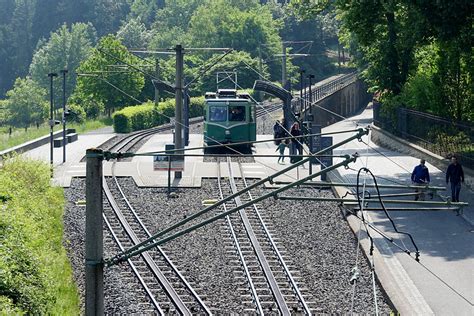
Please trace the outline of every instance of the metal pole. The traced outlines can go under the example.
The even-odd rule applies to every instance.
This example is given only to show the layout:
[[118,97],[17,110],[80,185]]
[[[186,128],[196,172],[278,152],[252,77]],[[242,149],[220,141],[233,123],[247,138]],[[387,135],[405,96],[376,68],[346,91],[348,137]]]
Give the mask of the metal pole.
[[66,161],[66,146],[67,142],[66,131],[66,85],[66,73],[69,71],[66,69],[60,71],[63,75],[63,118],[62,116],[63,122],[63,163],[67,162]]
[[55,122],[54,121],[54,116],[53,112],[54,108],[53,97],[53,80],[57,75],[57,73],[50,73],[49,72],[48,77],[50,77],[50,119],[49,123],[50,127],[50,158],[51,174],[52,176],[53,166],[53,161],[54,163],[53,156],[54,137],[53,135]]
[[286,61],[286,43],[284,42],[282,42],[282,85],[283,89],[286,89],[287,80]]
[[168,184],[167,182],[168,186],[168,197],[170,196],[171,192],[171,156],[168,156]]
[[102,218],[103,208],[102,187],[103,171],[102,167],[103,155],[102,149],[94,149],[86,150],[86,219],[85,254],[86,290],[85,311],[87,316],[98,315],[103,315],[104,311],[103,271],[103,235]]
[[312,79],[316,77],[315,76],[311,74],[308,76],[309,82],[309,107],[308,109],[310,120],[312,120],[311,116],[312,114],[312,102],[313,98],[312,97]]
[[299,113],[300,112],[303,110],[304,104],[304,99],[303,91],[304,79],[303,75],[305,72],[305,70],[300,70],[300,109]]
[[[175,49],[176,51],[176,71],[175,100],[176,104],[175,111],[175,120],[176,118],[175,127],[175,148],[179,151],[176,153],[182,154],[182,151],[179,150],[183,148],[183,136],[182,138],[183,122],[182,118],[183,110],[183,53],[184,55],[183,49],[181,45],[176,45]],[[175,171],[175,178],[181,178],[182,176],[181,171]]]
[[[263,80],[263,75],[262,77],[263,69],[262,58],[261,49],[261,45],[258,46],[259,62],[259,79],[262,80]],[[263,100],[263,92],[261,91],[259,91],[259,101],[262,102]]]
[[[158,107],[159,99],[159,91],[157,85],[154,85],[155,99],[155,107]],[[159,77],[159,65],[157,57],[155,60],[155,75],[157,81]]]
[[304,119],[302,120],[306,121],[307,111],[307,102],[306,100],[307,88],[303,78],[304,93],[304,97],[305,96],[303,100],[304,106],[304,117],[300,119]]

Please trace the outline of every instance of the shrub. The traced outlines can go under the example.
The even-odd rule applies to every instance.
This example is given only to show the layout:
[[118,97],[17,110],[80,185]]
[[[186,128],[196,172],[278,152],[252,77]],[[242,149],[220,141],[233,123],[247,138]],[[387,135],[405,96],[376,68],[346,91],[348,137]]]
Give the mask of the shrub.
[[[152,101],[149,101],[140,105],[126,107],[119,111],[116,111],[113,116],[113,123],[115,132],[120,133],[128,133],[133,131],[145,129],[170,122],[169,118],[175,116],[175,99],[169,99],[159,103],[156,108]],[[204,98],[202,97],[197,97],[195,98],[191,98],[190,103],[190,117],[203,116]]]
[[5,202],[0,202],[0,310],[9,314],[79,314],[79,303],[77,289],[72,282],[71,268],[62,244],[63,236],[62,216],[64,207],[64,195],[62,189],[50,186],[50,172],[49,165],[42,162],[24,159],[17,156],[6,159],[0,171],[0,195],[8,196]]

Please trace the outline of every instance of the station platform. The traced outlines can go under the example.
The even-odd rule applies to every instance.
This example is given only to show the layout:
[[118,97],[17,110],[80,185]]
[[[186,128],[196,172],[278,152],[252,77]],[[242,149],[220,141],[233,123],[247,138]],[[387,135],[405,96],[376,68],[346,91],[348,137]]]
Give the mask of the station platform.
[[[420,252],[420,263],[414,260],[414,249],[408,237],[396,233],[385,215],[379,211],[365,211],[365,215],[375,227],[401,245],[410,249],[410,256],[393,245],[373,230],[369,230],[375,241],[375,268],[380,281],[401,315],[407,314],[428,315],[474,315],[474,228],[472,224],[474,217],[474,193],[463,185],[460,198],[462,202],[468,202],[469,206],[464,208],[461,217],[457,212],[448,210],[440,211],[429,210],[429,205],[423,206],[424,210],[389,211],[390,215],[399,229],[412,235]],[[369,146],[356,140],[334,150],[334,154],[346,154],[359,153],[360,157],[356,162],[349,165],[350,169],[340,168],[330,174],[331,181],[355,184],[358,170],[362,167],[367,167],[376,175],[378,184],[411,184],[411,173],[414,167],[419,164],[419,158],[409,156],[380,147],[372,143],[366,135],[363,139]],[[369,125],[372,121],[372,109],[366,109],[363,113],[324,128],[322,132],[340,131]],[[431,177],[431,186],[445,186],[445,170],[440,170],[426,161]],[[356,234],[363,225],[352,215],[347,218]],[[450,196],[450,189],[440,191],[435,200],[442,201],[441,197]],[[421,207],[420,205],[394,204],[389,207],[412,208]],[[334,143],[342,140],[349,135],[341,134],[334,136]],[[363,235],[366,250],[368,245],[368,237]],[[393,190],[385,190],[383,194],[397,193]],[[344,188],[338,194],[344,194],[350,188]],[[414,200],[413,195],[404,199]],[[367,177],[367,183],[372,183],[371,179]]]
[[[153,171],[153,152],[164,150],[166,144],[172,143],[172,134],[159,134],[151,137],[136,153],[142,155],[133,157],[132,161],[105,161],[103,167],[104,176],[132,177],[138,187],[168,187],[168,171]],[[62,163],[63,155],[63,148],[54,148],[53,154],[54,162],[54,172],[53,183],[58,186],[69,187],[73,177],[86,177],[86,163],[80,161],[85,155],[87,149],[98,147],[115,136],[111,128],[95,132],[79,135],[79,140],[66,146],[66,162]],[[218,164],[211,162],[204,162],[202,157],[191,156],[186,158],[182,177],[178,179],[174,178],[174,172],[171,172],[171,187],[200,187],[202,178],[216,178],[218,174]],[[286,157],[286,164],[279,164],[276,157],[256,157],[254,163],[242,163],[242,172],[234,163],[234,177],[241,177],[241,171],[246,178],[262,179],[288,166],[290,158]],[[277,155],[276,148],[272,140],[274,135],[257,135],[257,140],[268,140],[268,142],[256,144],[252,152],[257,155]],[[50,156],[50,148],[48,144],[23,153],[25,157],[49,162]],[[275,178],[276,181],[294,181],[308,172],[308,164]],[[203,147],[202,134],[190,134],[190,144],[185,148]],[[187,150],[186,154],[203,154],[203,149]],[[221,164],[221,176],[228,177],[228,171],[224,164]],[[285,154],[289,154],[288,148]],[[319,167],[314,167],[315,171]]]

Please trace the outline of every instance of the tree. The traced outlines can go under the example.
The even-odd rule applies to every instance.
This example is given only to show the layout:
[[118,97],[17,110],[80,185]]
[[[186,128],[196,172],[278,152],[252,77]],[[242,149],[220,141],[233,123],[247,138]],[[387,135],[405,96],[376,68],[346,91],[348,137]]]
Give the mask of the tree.
[[229,6],[228,2],[223,0],[215,0],[207,3],[199,7],[193,15],[190,22],[189,33],[191,35],[193,45],[199,47],[227,47],[235,50],[248,52],[252,58],[259,58],[259,48],[263,56],[271,56],[272,62],[269,66],[270,73],[274,77],[279,76],[281,67],[281,58],[274,59],[273,56],[281,52],[281,39],[278,32],[281,26],[279,21],[273,19],[271,12],[268,7],[259,5],[251,2],[251,7],[248,11],[240,9],[250,4],[242,3]]
[[[69,28],[64,23],[56,32],[52,33],[48,41],[40,44],[35,53],[30,68],[30,73],[32,78],[44,88],[48,89],[51,80],[47,77],[48,73],[54,72],[58,73],[63,69],[68,69],[69,73],[66,77],[66,98],[70,96],[76,84],[76,77],[75,73],[81,61],[85,60],[89,55],[96,40],[95,30],[91,24],[79,23],[75,23]],[[59,78],[54,81],[55,103],[57,107],[61,107],[62,103],[62,78]]]
[[[473,2],[468,0],[438,1],[423,0],[419,1],[401,0],[380,1],[364,0],[356,1],[338,0],[334,2],[342,23],[341,37],[347,46],[357,50],[352,52],[361,67],[370,86],[384,92],[386,100],[394,106],[409,106],[434,112],[434,114],[449,116],[457,120],[473,120],[474,112],[472,108],[473,98],[472,80],[474,69],[472,49],[473,45],[472,27],[473,23]],[[330,0],[322,1],[296,0],[291,4],[298,12],[308,17],[318,14],[330,4]],[[434,49],[427,54],[427,49]]]
[[153,37],[150,43],[150,49],[166,48],[170,48],[178,44],[181,44],[185,46],[191,45],[192,42],[191,37],[188,33],[189,23],[192,16],[198,7],[202,4],[202,0],[172,0],[166,1],[166,5],[156,12],[155,21],[152,27]]
[[28,128],[31,124],[43,122],[47,114],[48,104],[46,100],[47,94],[47,90],[41,87],[34,81],[30,78],[17,78],[14,85],[13,89],[6,92],[7,98],[5,105],[7,112],[7,119],[11,126]]
[[128,22],[124,23],[117,33],[117,38],[121,40],[122,44],[129,48],[147,48],[152,36],[152,32],[147,29],[144,23],[142,23],[140,18],[131,18]]
[[[96,102],[103,103],[109,115],[115,109],[119,109],[131,102],[136,103],[130,96],[137,97],[144,86],[144,78],[143,74],[126,65],[136,66],[140,64],[140,60],[128,52],[126,47],[121,44],[122,43],[111,34],[102,38],[87,59],[83,61],[78,69],[78,73],[85,75],[79,76],[76,89],[74,93],[76,100],[92,98],[96,100]],[[112,67],[115,65],[119,67]],[[123,91],[122,93],[118,89]]]

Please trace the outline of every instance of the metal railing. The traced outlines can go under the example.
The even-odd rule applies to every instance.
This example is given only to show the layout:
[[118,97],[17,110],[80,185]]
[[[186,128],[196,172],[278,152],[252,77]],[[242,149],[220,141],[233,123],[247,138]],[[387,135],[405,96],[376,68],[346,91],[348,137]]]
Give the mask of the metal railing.
[[446,158],[456,155],[464,166],[474,169],[474,124],[467,122],[454,122],[448,119],[426,113],[405,108],[397,108],[395,112],[391,113],[382,113],[380,103],[374,103],[374,124],[400,137],[418,145],[430,151]]
[[[314,102],[316,102],[331,94],[336,91],[340,90],[352,83],[358,79],[358,72],[351,72],[353,73],[346,74],[336,79],[319,86],[312,87],[311,98],[309,97],[309,93],[303,94],[303,99],[308,103],[310,99]],[[301,97],[300,98],[292,100],[292,108],[294,112],[300,113],[304,111],[305,107]],[[305,105],[309,107],[309,104]]]

